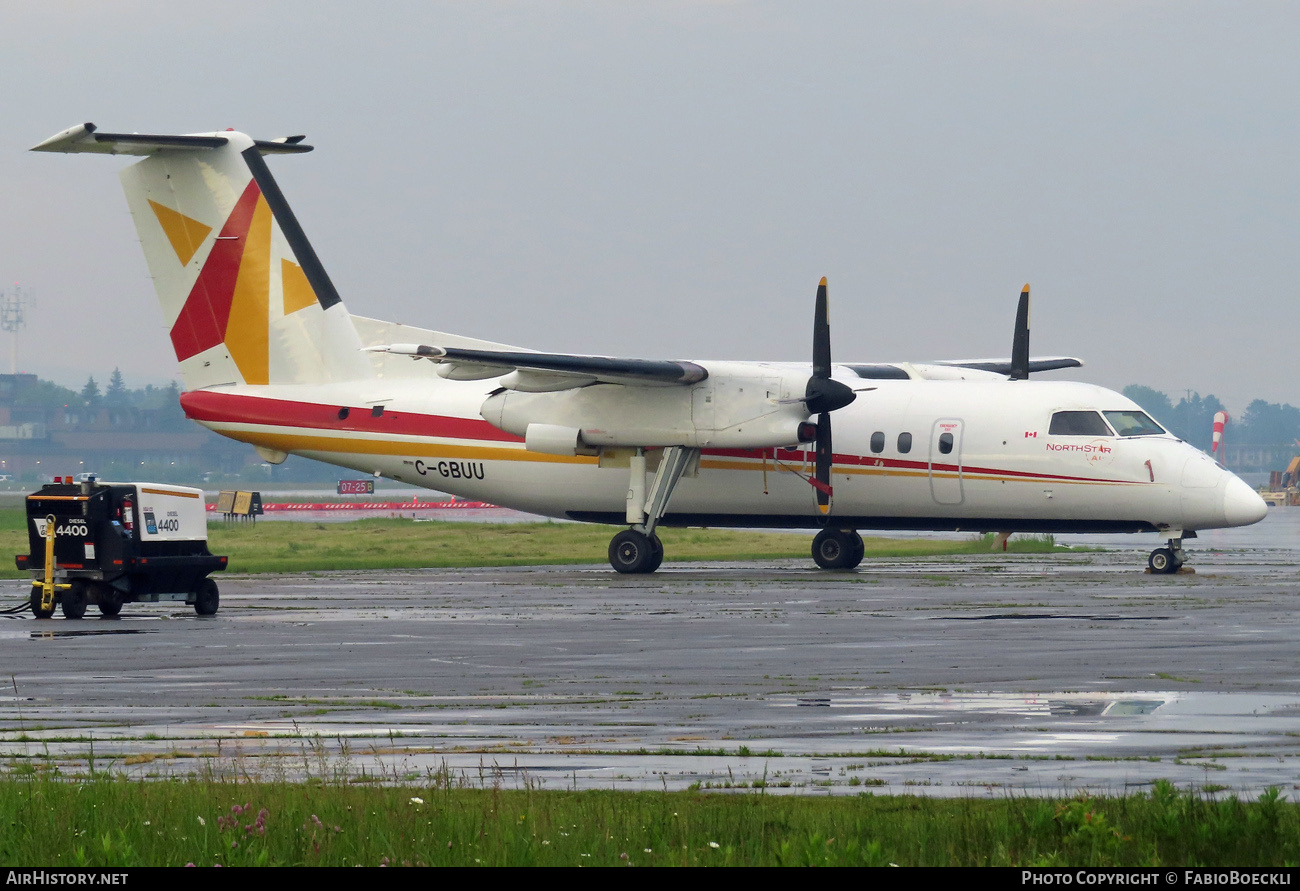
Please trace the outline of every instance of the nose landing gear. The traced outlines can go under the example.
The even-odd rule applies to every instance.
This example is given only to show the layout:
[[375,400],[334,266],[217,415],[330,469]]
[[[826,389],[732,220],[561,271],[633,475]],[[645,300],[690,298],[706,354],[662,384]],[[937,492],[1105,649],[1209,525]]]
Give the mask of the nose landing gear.
[[1148,566],[1151,573],[1156,574],[1176,574],[1186,561],[1186,554],[1182,547],[1183,536],[1174,538],[1170,538],[1167,547],[1157,548],[1150,553],[1148,560]]

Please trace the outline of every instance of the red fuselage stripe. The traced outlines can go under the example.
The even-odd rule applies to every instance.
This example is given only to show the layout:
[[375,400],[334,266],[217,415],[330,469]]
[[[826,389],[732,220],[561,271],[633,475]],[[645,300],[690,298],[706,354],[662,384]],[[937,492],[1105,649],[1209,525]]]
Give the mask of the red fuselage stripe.
[[[376,417],[369,406],[336,406],[204,391],[183,393],[179,400],[187,417],[199,422],[237,423],[378,434],[437,437],[498,442],[523,442],[521,438],[505,432],[482,420],[419,414],[386,410]],[[348,408],[347,418],[339,417],[342,408]]]

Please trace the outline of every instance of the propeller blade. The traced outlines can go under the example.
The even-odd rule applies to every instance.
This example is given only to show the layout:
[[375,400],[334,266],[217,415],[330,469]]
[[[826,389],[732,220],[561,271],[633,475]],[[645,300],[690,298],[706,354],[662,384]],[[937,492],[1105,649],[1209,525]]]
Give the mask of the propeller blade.
[[846,406],[856,399],[856,392],[846,385],[831,379],[831,355],[827,281],[824,276],[819,283],[816,297],[813,336],[813,372],[808,381],[803,399],[810,414],[824,414]]
[[815,442],[815,473],[810,482],[815,490],[819,510],[826,515],[829,511],[832,494],[831,477],[833,458],[830,413],[853,402],[858,395],[851,387],[831,378],[832,369],[827,281],[824,276],[819,283],[816,297],[813,335],[813,365],[812,374],[807,383],[804,400],[809,413],[817,415]]
[[1030,286],[1027,282],[1024,286],[1020,295],[1013,338],[1011,362],[1011,369],[1007,379],[1014,380],[1026,380],[1029,375],[1029,312]]
[[816,298],[813,337],[813,378],[829,379],[831,372],[831,355],[827,285],[827,280],[824,276],[819,283]]
[[815,477],[812,483],[816,491],[817,503],[820,511],[824,514],[828,513],[830,501],[833,493],[830,479],[833,457],[830,413],[826,412],[819,414],[817,425]]

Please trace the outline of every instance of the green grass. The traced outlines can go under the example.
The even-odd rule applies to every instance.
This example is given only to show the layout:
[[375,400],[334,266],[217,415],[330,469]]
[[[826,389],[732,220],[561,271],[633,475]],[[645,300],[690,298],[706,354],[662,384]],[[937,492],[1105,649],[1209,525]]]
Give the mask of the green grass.
[[[418,523],[401,519],[368,519],[337,523],[272,522],[228,524],[216,519],[209,524],[209,547],[215,553],[230,556],[230,571],[245,573],[443,567],[510,566],[604,563],[614,527],[567,523],[529,523],[495,524],[435,522]],[[668,561],[725,561],[789,558],[810,559],[811,537],[805,534],[707,529],[664,529],[659,530]],[[953,540],[864,538],[868,558],[991,553],[991,536]],[[0,578],[21,578],[10,556],[28,551],[24,516],[20,508],[0,509]],[[1048,535],[1012,538],[1011,553],[1063,551]]]
[[216,865],[615,865],[1096,865],[1100,866],[1281,865],[1300,859],[1300,809],[1272,791],[1251,802],[1178,791],[1161,781],[1150,795],[1119,798],[958,800],[899,796],[807,797],[759,793],[569,792],[491,788],[461,789],[436,773],[423,785],[249,783],[209,778],[163,783],[108,777],[65,781],[48,777],[0,780],[0,864],[58,866]]

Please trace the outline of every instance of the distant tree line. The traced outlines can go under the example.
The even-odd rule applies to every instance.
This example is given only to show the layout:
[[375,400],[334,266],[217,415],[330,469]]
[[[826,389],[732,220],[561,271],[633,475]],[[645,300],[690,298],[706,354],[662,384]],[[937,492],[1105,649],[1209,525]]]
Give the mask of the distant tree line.
[[[79,391],[42,379],[31,381],[14,392],[11,405],[65,414],[67,425],[74,429],[102,430],[107,423],[115,432],[145,434],[156,433],[194,432],[204,428],[187,419],[179,403],[182,388],[174,381],[162,386],[149,385],[133,389],[128,387],[119,369],[115,368],[109,376],[107,385],[103,389],[92,374]],[[127,479],[142,476],[147,479],[180,484],[230,485],[301,482],[323,483],[358,474],[293,455],[285,464],[273,467],[263,463],[259,457],[239,469],[222,472],[219,468],[223,462],[212,460],[205,464],[164,461],[119,465],[106,458],[90,468],[105,478]],[[214,432],[204,431],[206,435],[252,459],[251,446],[238,445]],[[27,475],[23,482],[36,482],[36,473]]]
[[120,369],[114,368],[105,391],[101,392],[92,374],[78,395],[81,403],[88,409],[95,410],[102,408],[115,409],[119,408],[164,409],[175,405],[179,413],[180,388],[175,380],[162,387],[154,387],[151,383],[140,389],[127,389]]
[[[1216,412],[1227,409],[1213,394],[1202,397],[1199,393],[1191,392],[1174,404],[1168,395],[1147,386],[1131,385],[1123,389],[1123,394],[1138,404],[1172,433],[1187,442],[1208,451],[1212,442],[1213,417]],[[1300,408],[1287,404],[1270,403],[1258,398],[1251,402],[1240,416],[1233,416],[1228,429],[1228,435],[1234,443],[1261,447],[1290,446],[1300,437]]]
[[128,388],[119,369],[114,368],[107,387],[103,392],[92,374],[79,392],[43,379],[15,394],[14,404],[53,410],[63,410],[76,417],[79,424],[93,424],[102,411],[108,410],[113,425],[129,429],[137,425],[139,412],[150,412],[155,420],[152,429],[171,431],[186,429],[186,419],[179,403],[181,389],[175,380],[160,388],[150,384],[138,389]]

